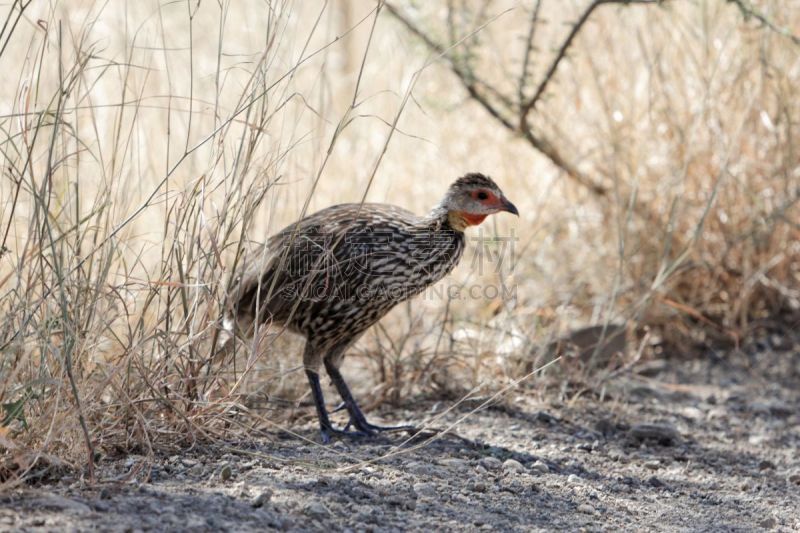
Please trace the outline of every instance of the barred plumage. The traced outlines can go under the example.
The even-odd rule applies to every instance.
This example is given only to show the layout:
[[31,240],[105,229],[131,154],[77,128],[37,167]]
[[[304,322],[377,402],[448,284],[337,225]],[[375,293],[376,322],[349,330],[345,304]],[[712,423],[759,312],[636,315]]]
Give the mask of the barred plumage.
[[320,364],[324,365],[343,400],[356,434],[368,434],[384,429],[368,423],[355,402],[338,369],[346,349],[366,330],[397,304],[419,293],[448,274],[461,258],[465,246],[464,229],[499,211],[518,212],[493,181],[482,174],[471,173],[455,181],[440,204],[423,218],[396,206],[380,204],[343,204],[326,208],[289,226],[270,238],[257,258],[245,266],[230,295],[227,323],[241,334],[251,335],[255,324],[279,324],[306,337],[304,363],[318,412],[324,442],[328,441],[331,433],[348,433],[332,426],[325,408],[318,376]]

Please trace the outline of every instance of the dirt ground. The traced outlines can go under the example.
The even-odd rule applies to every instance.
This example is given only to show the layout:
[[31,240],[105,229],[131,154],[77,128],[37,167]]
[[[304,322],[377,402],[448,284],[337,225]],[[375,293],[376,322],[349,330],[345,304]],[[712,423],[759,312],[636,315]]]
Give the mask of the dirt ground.
[[[339,440],[326,447],[287,434],[153,459],[138,456],[100,461],[96,487],[66,476],[54,484],[26,487],[0,496],[0,529],[16,531],[108,530],[113,531],[251,531],[271,529],[313,531],[485,530],[702,531],[800,531],[800,359],[796,345],[782,351],[769,348],[755,356],[728,356],[646,365],[609,383],[603,398],[582,398],[565,403],[532,401],[524,389],[508,401],[467,416],[452,433],[439,436],[394,434],[372,439]],[[403,410],[372,412],[370,418],[422,422],[442,413],[448,403],[420,403]],[[436,421],[441,428],[469,414],[478,405],[466,403]],[[293,429],[308,439],[318,439],[316,429],[310,424]]]

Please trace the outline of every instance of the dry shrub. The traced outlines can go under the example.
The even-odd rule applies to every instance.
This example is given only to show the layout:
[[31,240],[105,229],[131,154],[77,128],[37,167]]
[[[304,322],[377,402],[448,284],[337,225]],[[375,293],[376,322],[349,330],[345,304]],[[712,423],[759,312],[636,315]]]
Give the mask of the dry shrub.
[[[528,267],[539,267],[557,290],[533,301],[546,327],[560,321],[569,329],[583,323],[648,325],[676,356],[709,346],[737,346],[756,329],[795,322],[800,304],[798,283],[797,204],[800,191],[800,157],[794,143],[800,107],[797,97],[800,53],[797,2],[705,2],[698,6],[685,2],[586,2],[558,8],[536,1],[506,17],[501,4],[481,2],[453,2],[448,9],[396,9],[394,14],[428,49],[437,50],[500,13],[500,18],[447,57],[451,77],[493,121],[548,158],[556,169],[539,189],[549,196],[548,213],[538,218],[546,228],[543,261],[521,261],[515,273],[519,288],[538,273]],[[535,292],[524,291],[530,305]],[[542,301],[555,312],[543,313]]]

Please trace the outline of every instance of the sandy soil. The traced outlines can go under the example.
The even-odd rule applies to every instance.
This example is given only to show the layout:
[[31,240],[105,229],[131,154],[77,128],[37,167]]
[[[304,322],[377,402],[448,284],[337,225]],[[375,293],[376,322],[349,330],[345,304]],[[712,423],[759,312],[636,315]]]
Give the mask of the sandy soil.
[[[450,435],[417,435],[395,434],[373,439],[339,440],[326,448],[287,434],[156,458],[134,456],[101,461],[99,477],[105,481],[93,487],[69,476],[49,485],[31,486],[0,496],[0,529],[22,531],[110,530],[115,531],[191,530],[196,531],[250,531],[270,529],[320,531],[470,530],[711,531],[800,531],[800,357],[795,347],[783,352],[770,350],[753,357],[729,357],[649,365],[609,383],[605,397],[544,404],[528,399],[534,395],[518,390],[514,399],[468,416]],[[401,411],[370,413],[372,419],[424,421],[448,405],[421,402]],[[441,427],[466,415],[477,404],[463,404],[436,423]],[[316,430],[311,424],[294,428],[307,439],[318,439]]]

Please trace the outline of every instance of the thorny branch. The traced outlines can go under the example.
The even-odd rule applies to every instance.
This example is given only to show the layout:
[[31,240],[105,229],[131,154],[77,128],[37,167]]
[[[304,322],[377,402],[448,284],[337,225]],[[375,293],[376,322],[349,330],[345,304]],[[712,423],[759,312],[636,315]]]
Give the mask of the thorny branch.
[[[566,55],[575,38],[588,21],[595,10],[603,4],[650,4],[661,3],[662,0],[594,0],[584,11],[579,18],[572,26],[571,30],[560,47],[532,98],[526,103],[520,102],[521,107],[520,112],[520,120],[523,121],[529,112],[541,98],[553,77],[560,64]],[[531,24],[535,24],[536,20],[534,19]],[[521,123],[522,128],[525,123]],[[533,33],[533,27],[530,32]]]
[[757,10],[746,0],[726,0],[727,2],[735,5],[739,10],[746,21],[752,17],[759,21],[762,25],[770,30],[791,40],[796,45],[800,46],[800,36],[794,34],[786,28],[779,26],[761,12]]
[[[529,75],[528,71],[536,26],[539,24],[539,10],[541,2],[537,1],[533,8],[517,93],[517,101],[504,95],[489,84],[481,80],[479,76],[469,68],[468,64],[445,52],[445,46],[437,42],[427,33],[392,4],[386,4],[387,11],[432,51],[447,58],[449,68],[457,77],[472,99],[481,105],[492,117],[509,130],[520,135],[535,149],[544,155],[572,179],[598,196],[603,197],[609,193],[608,187],[582,172],[571,162],[544,136],[534,131],[528,121],[528,116],[545,92],[575,38],[588,21],[597,8],[605,4],[659,4],[666,0],[594,0],[582,13],[561,45],[530,99],[525,97]],[[638,209],[639,214],[649,219],[650,214]]]

